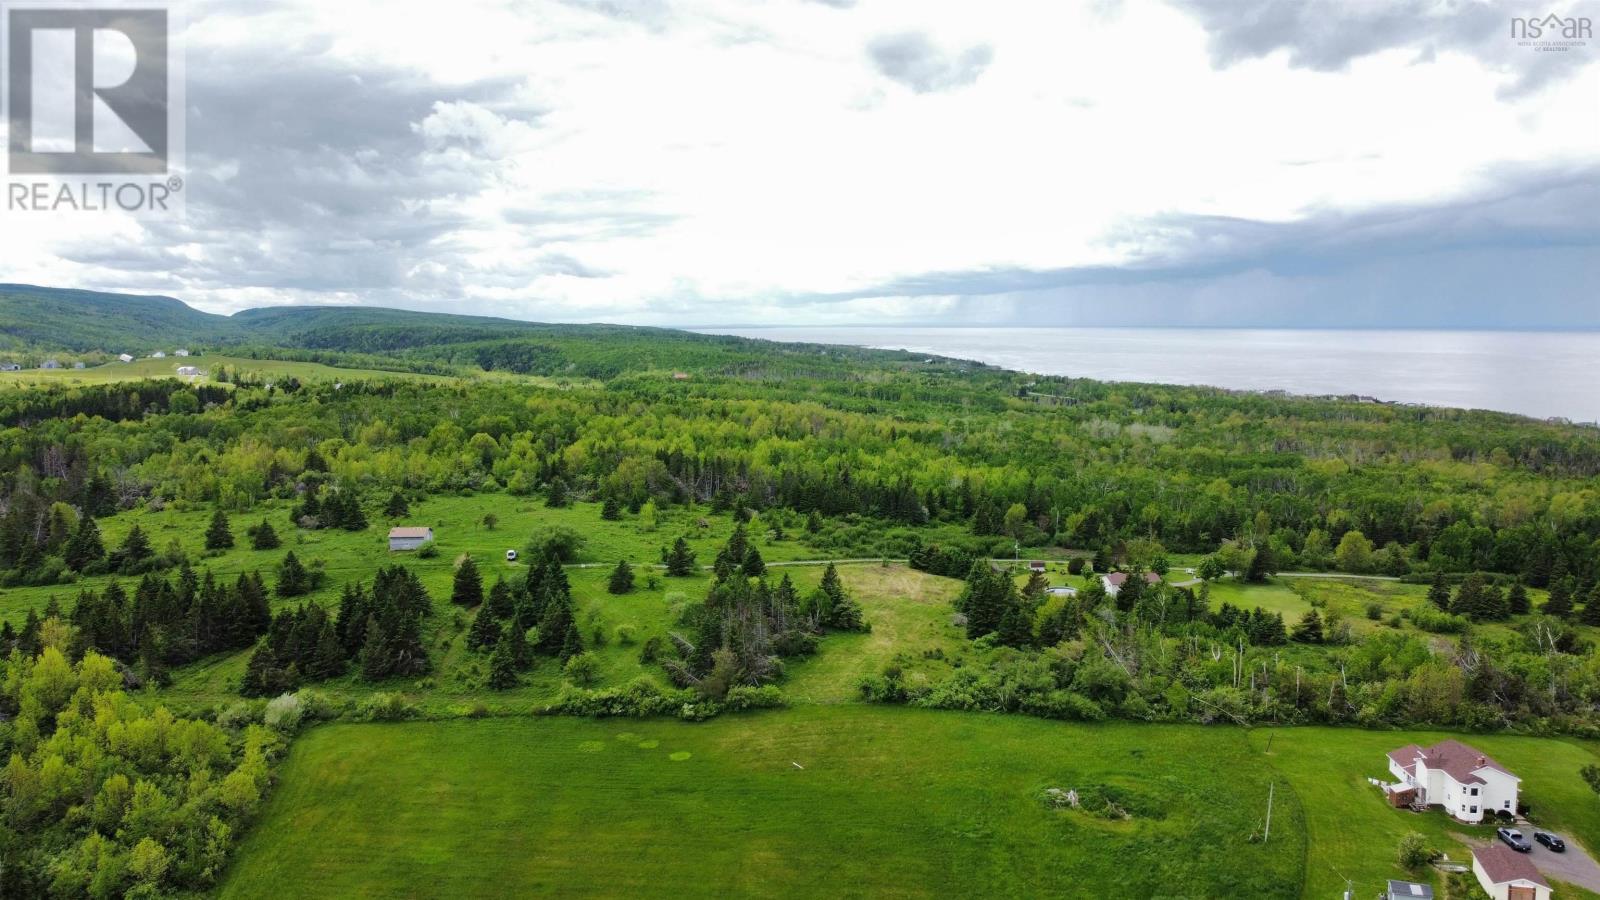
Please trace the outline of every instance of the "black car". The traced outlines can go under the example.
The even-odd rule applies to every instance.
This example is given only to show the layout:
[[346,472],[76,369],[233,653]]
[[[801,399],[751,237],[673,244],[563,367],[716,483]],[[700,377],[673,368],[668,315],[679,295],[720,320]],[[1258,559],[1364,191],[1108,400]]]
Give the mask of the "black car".
[[1508,828],[1498,828],[1496,833],[1500,840],[1516,851],[1525,853],[1531,851],[1531,846],[1523,837],[1519,830]]
[[1535,831],[1534,837],[1536,841],[1554,852],[1564,852],[1565,848],[1565,843],[1559,836],[1543,831]]

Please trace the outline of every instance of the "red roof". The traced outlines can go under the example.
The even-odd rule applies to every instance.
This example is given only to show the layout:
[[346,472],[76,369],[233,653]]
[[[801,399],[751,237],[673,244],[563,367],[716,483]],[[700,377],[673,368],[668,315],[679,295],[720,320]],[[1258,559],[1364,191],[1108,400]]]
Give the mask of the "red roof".
[[1472,853],[1490,880],[1497,884],[1520,880],[1524,880],[1549,888],[1549,884],[1528,857],[1500,844],[1493,844],[1486,847],[1472,849]]
[[1514,775],[1497,762],[1472,746],[1448,738],[1428,748],[1422,748],[1412,743],[1389,753],[1389,758],[1408,770],[1413,768],[1415,761],[1420,757],[1427,768],[1442,770],[1460,784],[1481,784],[1484,780],[1473,773],[1485,768],[1494,769],[1515,779]]

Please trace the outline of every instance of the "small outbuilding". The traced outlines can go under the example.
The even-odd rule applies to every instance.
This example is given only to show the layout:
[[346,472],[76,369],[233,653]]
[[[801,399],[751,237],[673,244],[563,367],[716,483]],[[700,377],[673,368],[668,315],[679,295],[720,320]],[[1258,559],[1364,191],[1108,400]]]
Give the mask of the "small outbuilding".
[[158,350],[151,354],[151,358],[158,359],[162,359],[166,358],[167,354],[163,351]]
[[1037,573],[1042,574],[1047,571],[1047,564],[1043,561],[1035,560],[1029,562],[1028,566],[1030,573]]
[[18,364],[9,362],[0,363],[0,371],[20,371],[22,367]]
[[179,348],[174,351],[174,355],[178,357],[188,357],[191,353],[186,349]]
[[423,544],[433,540],[433,533],[431,527],[420,526],[416,527],[403,526],[391,528],[388,538],[390,551],[402,551],[419,549]]
[[194,366],[181,366],[177,368],[177,374],[182,377],[195,377],[199,375],[199,369]]
[[120,362],[127,363],[131,362],[135,359],[131,354],[123,353],[117,357]]
[[1395,880],[1388,880],[1387,889],[1383,896],[1383,900],[1433,900],[1434,896],[1433,889],[1430,885],[1412,882]]
[[1550,885],[1527,856],[1501,844],[1494,844],[1473,850],[1473,872],[1483,889],[1495,900],[1549,900],[1552,892]]

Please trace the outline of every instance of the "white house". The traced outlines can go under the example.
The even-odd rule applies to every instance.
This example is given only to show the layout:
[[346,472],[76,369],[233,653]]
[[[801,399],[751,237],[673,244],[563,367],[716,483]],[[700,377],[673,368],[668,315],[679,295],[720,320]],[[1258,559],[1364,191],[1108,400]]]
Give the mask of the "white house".
[[[1113,572],[1101,576],[1101,582],[1107,594],[1114,597],[1118,594],[1128,575],[1122,572]],[[1161,582],[1161,576],[1153,572],[1146,572],[1143,577],[1147,585],[1155,585]]]
[[181,366],[177,368],[177,374],[181,377],[194,377],[199,375],[199,371],[197,367],[193,366]]
[[0,363],[0,371],[20,371],[21,367],[19,364],[8,362]]
[[1529,857],[1501,844],[1494,844],[1486,847],[1473,849],[1473,871],[1483,889],[1495,900],[1549,900],[1552,893],[1550,884],[1540,873]]
[[166,352],[158,350],[151,354],[151,358],[158,359],[162,359],[166,358]]
[[190,354],[188,350],[180,348],[174,351],[174,356],[181,357],[188,357]]
[[1503,811],[1515,814],[1517,807],[1520,779],[1477,749],[1455,740],[1445,740],[1427,748],[1410,744],[1388,753],[1389,769],[1401,782],[1385,787],[1394,805],[1441,806],[1456,819],[1467,822],[1480,822],[1486,814]]
[[132,362],[134,358],[131,354],[123,353],[118,356],[118,361],[125,363]]
[[390,551],[411,550],[420,548],[423,544],[433,540],[433,533],[431,527],[392,527],[389,533],[389,547]]

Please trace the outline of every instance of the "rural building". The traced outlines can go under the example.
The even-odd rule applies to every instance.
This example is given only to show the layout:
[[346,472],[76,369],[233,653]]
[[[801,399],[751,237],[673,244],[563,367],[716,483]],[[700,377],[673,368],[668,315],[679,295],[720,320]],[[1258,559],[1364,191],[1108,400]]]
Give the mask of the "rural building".
[[21,367],[18,363],[0,363],[0,371],[20,371]]
[[390,530],[388,538],[390,551],[412,550],[417,549],[434,538],[431,527],[395,527]]
[[47,359],[42,364],[40,368],[43,369],[58,369],[62,367],[59,361],[52,359]]
[[123,353],[118,355],[118,360],[123,363],[132,362],[134,358],[131,354]]
[[151,354],[151,358],[158,359],[162,359],[166,358],[166,353],[163,351],[157,351]]
[[1473,849],[1473,871],[1483,889],[1495,900],[1550,900],[1551,886],[1534,865],[1529,857],[1501,844],[1494,844],[1486,847]]
[[1444,740],[1428,748],[1410,744],[1388,753],[1389,770],[1401,781],[1384,787],[1392,805],[1413,807],[1442,806],[1452,816],[1465,822],[1480,822],[1486,814],[1501,811],[1516,813],[1520,779],[1475,748],[1455,740]]
[[1047,564],[1044,561],[1031,561],[1028,565],[1030,572],[1034,572],[1042,574],[1046,572],[1047,568]]
[[1383,900],[1434,900],[1434,891],[1430,885],[1404,881],[1388,880],[1386,892],[1383,896]]
[[194,377],[199,375],[199,371],[197,367],[193,366],[181,366],[177,368],[177,375],[184,377]]
[[[1119,572],[1113,572],[1100,577],[1107,594],[1111,596],[1116,596],[1128,577],[1127,573]],[[1147,585],[1154,585],[1161,583],[1161,576],[1152,572],[1144,573],[1144,579]]]
[[181,357],[188,357],[190,354],[188,350],[180,348],[174,351],[174,356]]

